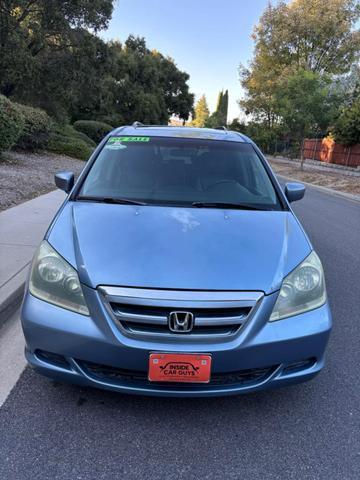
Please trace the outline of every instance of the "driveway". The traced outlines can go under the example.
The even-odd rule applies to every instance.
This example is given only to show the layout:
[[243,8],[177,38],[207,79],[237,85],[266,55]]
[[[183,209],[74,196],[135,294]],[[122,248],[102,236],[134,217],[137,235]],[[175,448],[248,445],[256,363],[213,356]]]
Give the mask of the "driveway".
[[[339,479],[343,480],[358,479],[360,468],[360,204],[309,188],[306,197],[294,207],[323,261],[334,319],[334,330],[330,340],[326,369],[314,380],[306,384],[262,393],[219,399],[170,399],[135,397],[59,384],[38,376],[26,368],[0,411],[0,479],[7,479],[152,479]],[[9,358],[9,370],[16,363]]]

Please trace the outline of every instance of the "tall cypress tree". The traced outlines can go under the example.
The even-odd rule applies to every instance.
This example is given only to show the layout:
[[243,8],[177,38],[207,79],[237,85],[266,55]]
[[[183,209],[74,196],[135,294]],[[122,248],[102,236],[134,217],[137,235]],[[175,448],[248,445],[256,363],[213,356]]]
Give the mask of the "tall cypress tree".
[[220,127],[222,126],[226,126],[227,122],[228,102],[228,90],[225,91],[225,94],[222,89],[218,95],[216,110],[209,118],[206,122],[206,126],[212,128]]
[[221,108],[223,101],[223,90],[221,90],[218,95],[217,101],[216,108],[215,112],[219,112],[221,109]]
[[228,105],[229,99],[228,90],[226,90],[222,97],[221,110],[221,118],[222,124],[220,125],[226,126],[227,124],[228,109]]

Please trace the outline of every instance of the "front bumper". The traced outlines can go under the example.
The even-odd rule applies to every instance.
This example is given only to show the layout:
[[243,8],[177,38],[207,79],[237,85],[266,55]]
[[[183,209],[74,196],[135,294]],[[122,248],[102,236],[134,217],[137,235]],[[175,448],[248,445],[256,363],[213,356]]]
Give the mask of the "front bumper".
[[[276,300],[277,294],[265,296],[253,317],[236,336],[217,343],[186,342],[186,336],[179,336],[178,342],[170,344],[157,340],[130,339],[119,330],[103,304],[97,291],[83,286],[85,297],[91,313],[90,317],[77,314],[47,303],[34,297],[28,291],[25,296],[22,309],[22,322],[26,343],[26,357],[31,366],[40,373],[58,380],[127,393],[163,396],[215,396],[236,394],[298,383],[313,378],[324,366],[324,354],[331,328],[332,321],[328,304],[305,314],[271,323],[267,321]],[[208,353],[212,354],[212,376],[215,380],[207,384],[158,384],[147,381],[147,372],[149,353],[166,351]]]

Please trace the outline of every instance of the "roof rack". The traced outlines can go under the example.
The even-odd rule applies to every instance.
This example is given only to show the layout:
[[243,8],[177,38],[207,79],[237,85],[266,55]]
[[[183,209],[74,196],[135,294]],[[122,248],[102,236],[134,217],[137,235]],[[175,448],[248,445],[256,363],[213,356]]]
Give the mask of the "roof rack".
[[132,124],[132,127],[137,128],[137,127],[146,128],[159,128],[163,127],[164,128],[169,128],[173,126],[171,125],[163,124],[157,125],[159,124],[144,124],[140,122],[136,121]]
[[215,129],[220,130],[228,131],[228,129],[224,126],[218,126],[216,127],[215,128]]

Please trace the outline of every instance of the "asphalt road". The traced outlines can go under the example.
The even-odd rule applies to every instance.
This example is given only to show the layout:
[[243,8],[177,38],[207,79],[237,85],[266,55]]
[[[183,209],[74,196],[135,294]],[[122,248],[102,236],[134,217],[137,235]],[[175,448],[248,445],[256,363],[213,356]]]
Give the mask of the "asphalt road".
[[262,393],[219,399],[163,399],[127,396],[54,383],[26,369],[0,410],[0,479],[9,480],[32,479],[205,479],[347,479],[360,479],[360,204],[310,189],[304,200],[296,205],[295,209],[323,261],[334,319],[334,330],[330,340],[326,369],[314,380],[306,384]]

